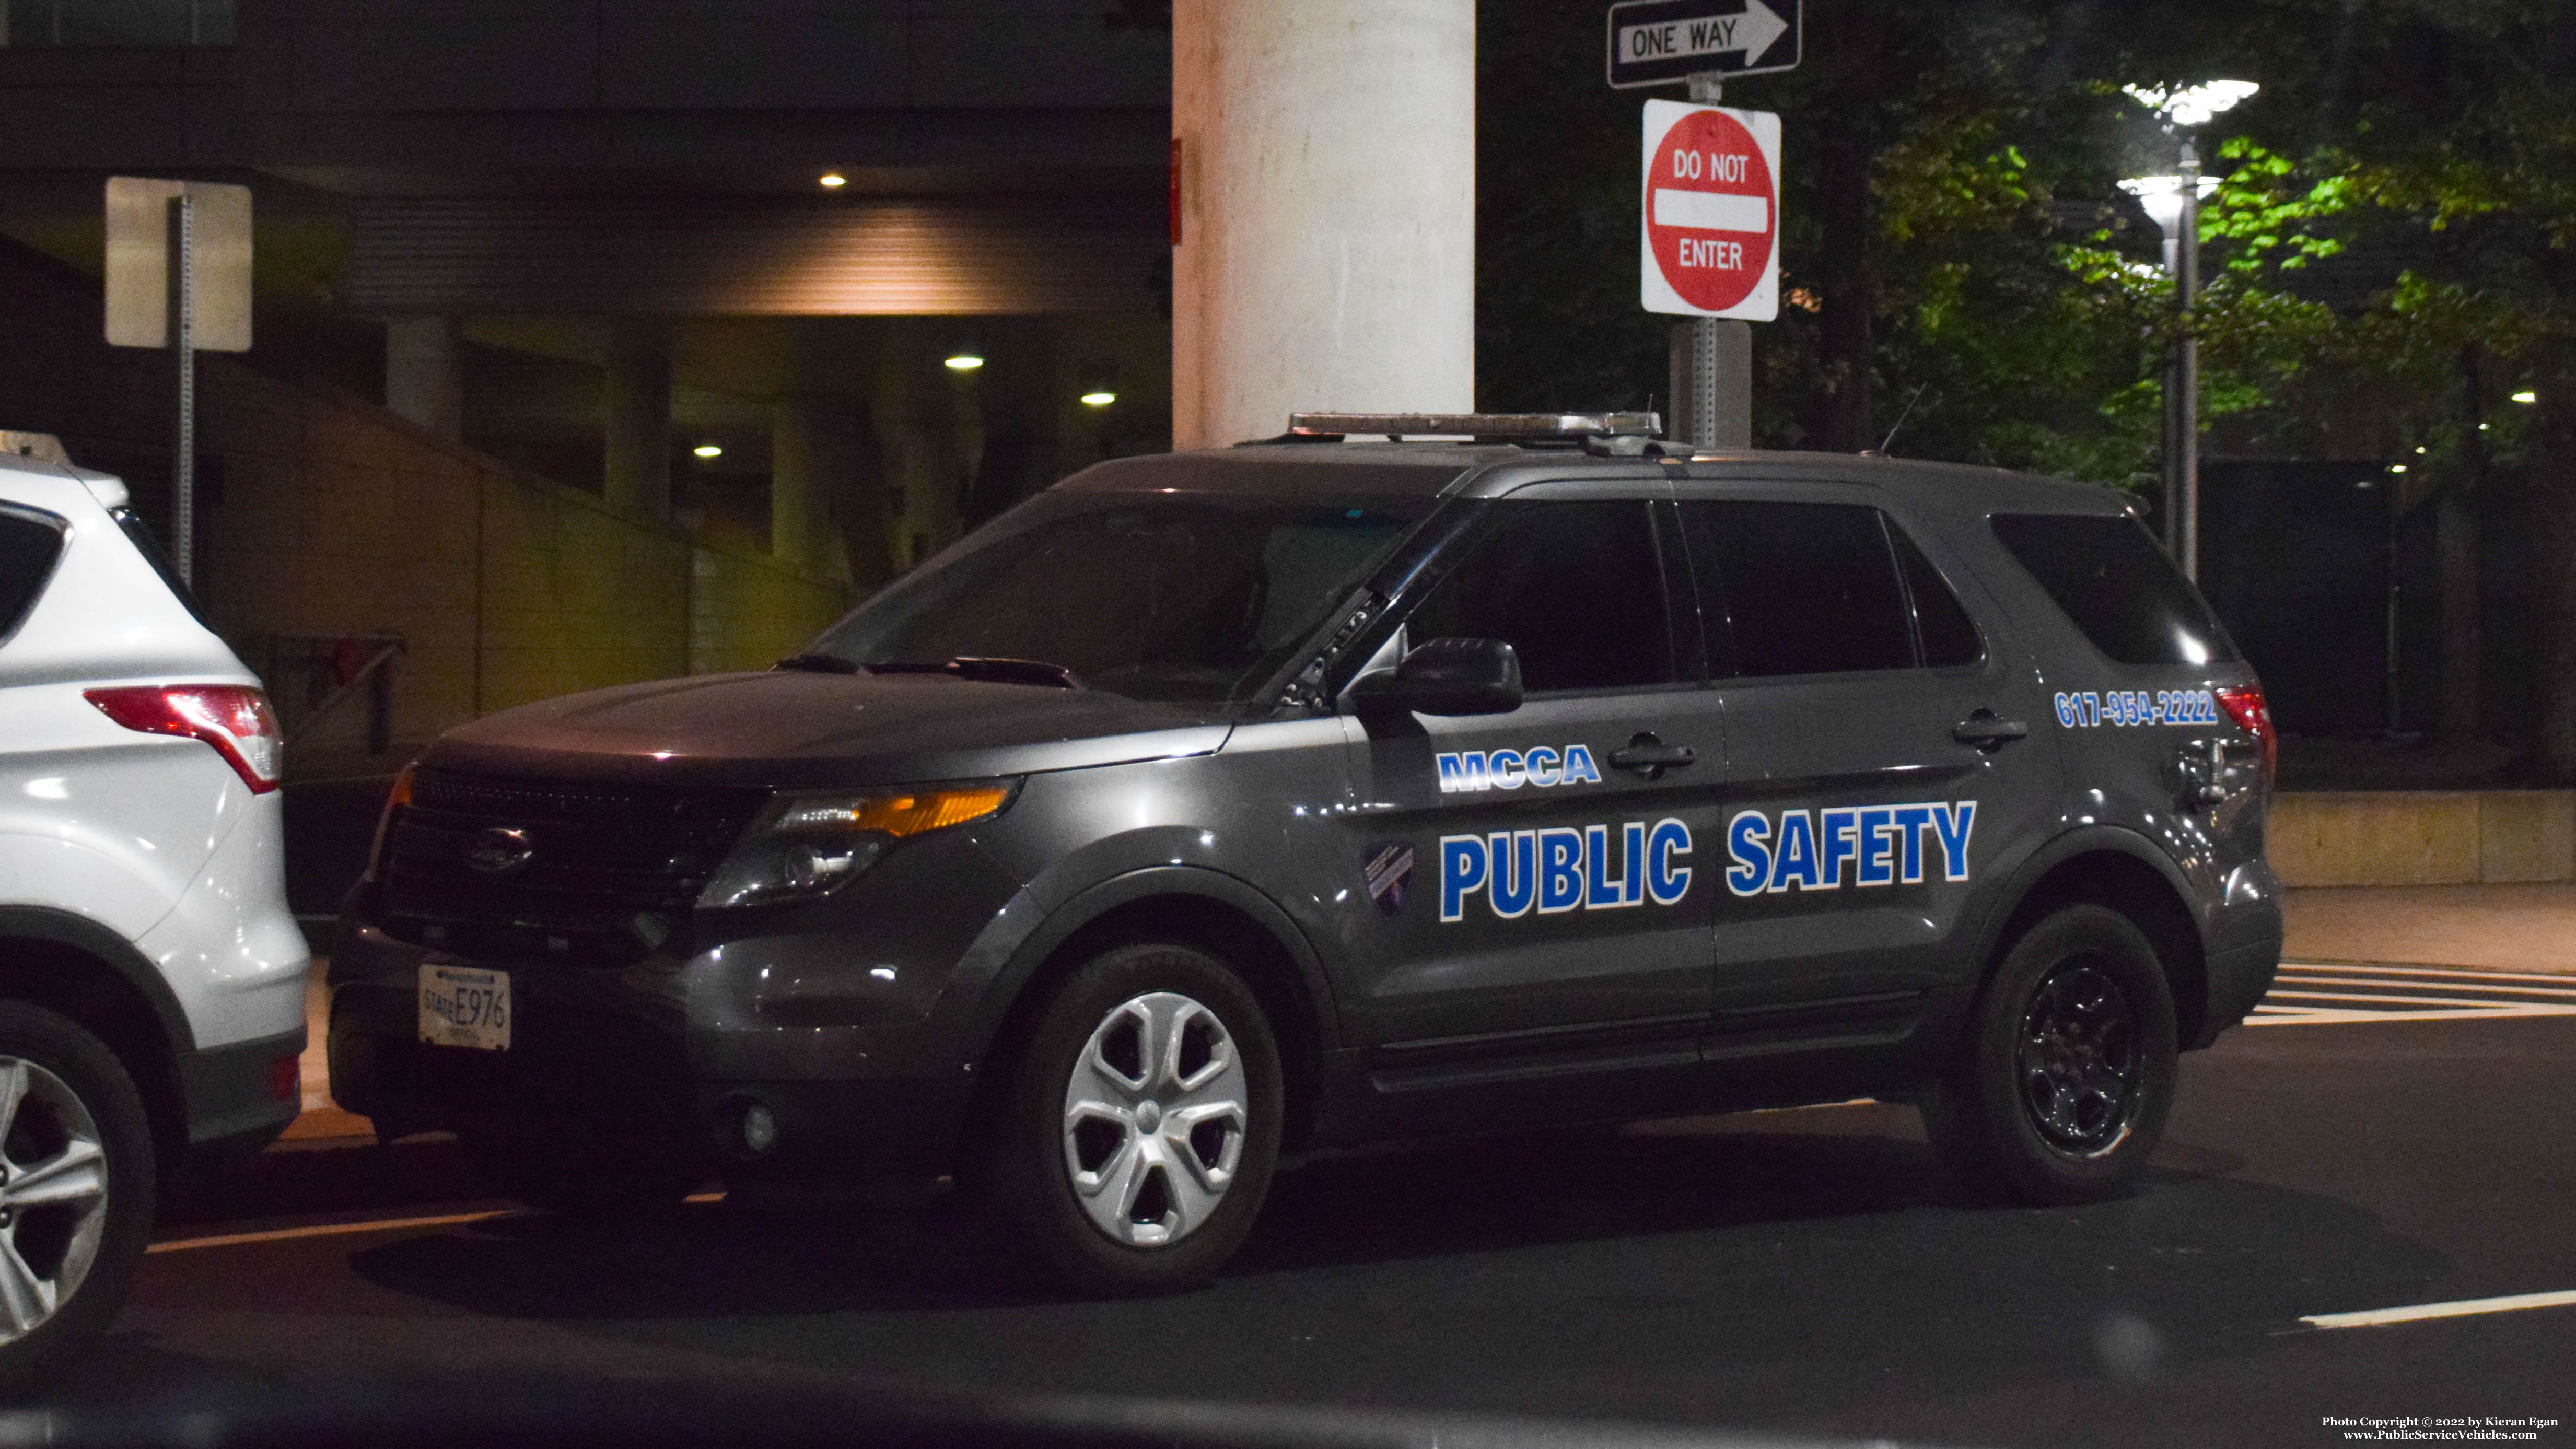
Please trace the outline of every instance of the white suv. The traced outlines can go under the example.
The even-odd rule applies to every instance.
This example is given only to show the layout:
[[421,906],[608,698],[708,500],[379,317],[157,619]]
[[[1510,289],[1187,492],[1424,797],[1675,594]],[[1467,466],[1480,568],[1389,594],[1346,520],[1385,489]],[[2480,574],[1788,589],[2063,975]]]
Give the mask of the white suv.
[[0,1388],[25,1384],[67,1348],[106,1328],[118,1310],[153,1223],[156,1189],[183,1161],[266,1145],[297,1114],[308,952],[283,895],[279,730],[257,679],[199,618],[130,510],[122,482],[55,462],[0,454]]

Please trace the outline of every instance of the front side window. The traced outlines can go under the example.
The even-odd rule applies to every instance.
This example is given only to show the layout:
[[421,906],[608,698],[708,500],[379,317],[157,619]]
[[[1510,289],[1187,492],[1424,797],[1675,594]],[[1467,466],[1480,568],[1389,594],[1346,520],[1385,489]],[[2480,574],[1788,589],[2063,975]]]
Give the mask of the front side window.
[[1431,499],[1286,499],[1248,495],[1076,494],[1042,497],[1000,520],[965,549],[877,596],[825,632],[811,650],[863,665],[932,664],[958,657],[1023,659],[1061,665],[1087,687],[1160,702],[1220,702],[1247,698],[1431,509]]
[[1681,504],[1695,567],[1699,571],[1704,610],[1723,613],[1726,628],[1711,631],[1725,641],[1735,676],[1762,677],[1909,668],[1917,663],[1913,620],[1880,512],[1869,506],[1751,500],[1692,501]]
[[1654,686],[1679,678],[1660,556],[1648,504],[1641,500],[1495,503],[1503,518],[1406,618],[1407,638],[1412,645],[1443,637],[1496,638],[1511,644],[1519,656],[1525,689],[1534,692]]

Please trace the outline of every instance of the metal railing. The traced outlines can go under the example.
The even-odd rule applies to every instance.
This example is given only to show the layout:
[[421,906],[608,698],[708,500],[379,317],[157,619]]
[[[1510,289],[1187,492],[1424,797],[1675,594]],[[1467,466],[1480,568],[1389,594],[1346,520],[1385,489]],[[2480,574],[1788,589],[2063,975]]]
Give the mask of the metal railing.
[[137,46],[150,47],[223,46],[234,44],[236,25],[235,0],[0,0],[0,45],[22,47]]
[[392,749],[392,689],[394,665],[408,647],[402,635],[385,633],[348,636],[280,634],[270,636],[264,677],[274,706],[280,710],[285,742],[290,748],[349,700],[362,694],[368,699],[367,748],[370,755],[385,755]]

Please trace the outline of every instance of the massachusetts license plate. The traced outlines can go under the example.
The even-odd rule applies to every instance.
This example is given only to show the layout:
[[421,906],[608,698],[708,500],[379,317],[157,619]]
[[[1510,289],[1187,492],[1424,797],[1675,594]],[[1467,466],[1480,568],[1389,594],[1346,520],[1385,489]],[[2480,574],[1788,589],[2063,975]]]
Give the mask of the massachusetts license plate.
[[419,1036],[423,1042],[436,1045],[494,1051],[508,1050],[511,1044],[512,1012],[510,975],[503,971],[424,963],[419,969]]

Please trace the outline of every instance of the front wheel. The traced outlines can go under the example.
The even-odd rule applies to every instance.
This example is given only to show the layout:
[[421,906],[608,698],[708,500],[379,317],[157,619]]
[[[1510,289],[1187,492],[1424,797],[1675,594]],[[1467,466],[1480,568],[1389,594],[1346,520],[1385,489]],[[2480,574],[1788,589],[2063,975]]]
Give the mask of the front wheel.
[[0,1391],[38,1383],[72,1351],[104,1331],[118,1312],[147,1245],[154,1214],[155,1168],[151,1132],[139,1094],[123,1065],[98,1038],[56,1013],[20,1003],[0,1002]]
[[1249,988],[1218,960],[1191,947],[1156,944],[1114,949],[1080,966],[1050,994],[979,1133],[980,1176],[1003,1227],[1056,1280],[1080,1293],[1131,1294],[1175,1291],[1205,1284],[1240,1246],[1259,1210],[1275,1164],[1283,1119],[1280,1067],[1269,1027]]
[[2033,1205],[2068,1205],[2108,1198],[2142,1175],[2171,1108],[2177,1076],[2177,1034],[2170,988],[2152,945],[2134,923],[2109,908],[2087,904],[2061,909],[2038,922],[2012,946],[1978,1000],[1968,1038],[1921,1108],[1928,1136],[1945,1167],[1973,1193]]

